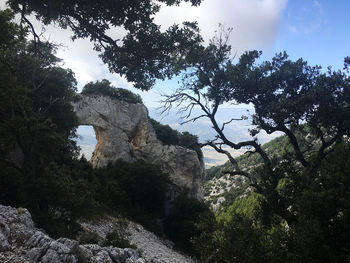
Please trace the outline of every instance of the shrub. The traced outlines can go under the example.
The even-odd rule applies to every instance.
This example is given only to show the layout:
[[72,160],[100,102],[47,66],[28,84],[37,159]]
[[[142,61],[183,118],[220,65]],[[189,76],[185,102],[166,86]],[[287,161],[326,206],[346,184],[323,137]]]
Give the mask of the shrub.
[[104,243],[103,242],[103,246],[111,246],[121,248],[131,248],[135,249],[137,248],[136,246],[131,244],[130,241],[125,238],[125,233],[122,233],[124,232],[118,230],[114,230],[106,235],[106,239]]
[[131,103],[142,103],[142,100],[140,96],[131,92],[131,91],[121,88],[117,88],[113,87],[109,81],[105,79],[101,80],[103,81],[96,81],[95,83],[91,82],[88,83],[83,87],[82,94],[99,94],[107,96]]
[[192,240],[198,238],[202,232],[198,229],[197,225],[200,221],[213,216],[213,214],[207,205],[194,198],[188,197],[187,193],[183,191],[174,201],[174,206],[171,214],[166,217],[164,230],[166,235],[175,243],[176,247],[188,253],[192,254],[196,254],[193,245]]
[[112,211],[116,211],[142,224],[147,228],[156,232],[155,225],[156,219],[164,217],[166,195],[168,191],[168,187],[170,182],[168,175],[162,173],[158,166],[146,163],[142,161],[137,161],[133,163],[128,163],[121,161],[116,162],[116,163],[105,168],[94,169],[93,172],[98,181],[96,192],[96,198],[100,204],[104,204],[107,209]]
[[151,118],[149,119],[152,125],[155,130],[158,141],[159,140],[165,145],[179,145],[179,137],[180,133],[177,131],[173,129],[168,125],[164,125],[155,120]]
[[168,125],[164,125],[155,120],[151,118],[149,118],[149,120],[155,130],[158,141],[159,140],[165,145],[177,145],[196,151],[197,155],[200,160],[203,158],[203,154],[201,150],[201,148],[198,142],[198,137],[188,132],[184,132],[180,133],[180,132],[173,129]]
[[80,244],[98,244],[101,239],[97,233],[93,232],[81,232],[78,236],[78,238],[77,238]]

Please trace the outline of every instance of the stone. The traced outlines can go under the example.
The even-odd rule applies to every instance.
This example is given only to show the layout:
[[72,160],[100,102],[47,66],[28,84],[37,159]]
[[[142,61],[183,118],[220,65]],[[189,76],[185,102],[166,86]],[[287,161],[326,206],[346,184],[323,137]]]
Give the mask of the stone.
[[[62,238],[55,240],[35,228],[30,213],[25,209],[17,209],[7,206],[0,205],[0,260],[4,258],[11,258],[11,261],[0,261],[0,262],[30,262],[53,263],[75,263],[79,262],[96,263],[103,262],[136,263],[139,258],[138,254],[135,250],[129,249],[122,249],[110,247],[102,247],[98,245],[79,245],[78,241]],[[115,261],[113,258],[119,258]],[[17,251],[21,253],[14,253]]]
[[79,125],[92,125],[96,135],[97,143],[94,151],[92,155],[91,162],[94,167],[104,167],[111,163],[121,159],[127,162],[132,162],[138,160],[143,160],[149,163],[159,165],[163,172],[169,174],[170,178],[176,189],[188,188],[192,197],[200,199],[203,197],[202,184],[204,178],[205,168],[203,160],[199,159],[196,152],[179,146],[169,145],[163,145],[157,138],[154,130],[148,118],[148,110],[142,103],[130,103],[106,96],[100,95],[87,95],[77,94],[77,100],[73,103],[73,107],[78,119]]
[[0,234],[0,252],[8,251],[10,249],[10,245],[6,237],[1,233]]

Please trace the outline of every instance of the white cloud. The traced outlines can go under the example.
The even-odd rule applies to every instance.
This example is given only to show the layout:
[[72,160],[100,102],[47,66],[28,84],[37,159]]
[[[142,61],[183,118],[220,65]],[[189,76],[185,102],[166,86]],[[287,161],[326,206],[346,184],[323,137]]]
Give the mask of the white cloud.
[[287,0],[206,0],[198,7],[192,7],[188,4],[181,4],[180,7],[162,7],[161,11],[157,16],[155,21],[167,27],[175,23],[179,23],[183,21],[197,21],[204,37],[207,40],[213,37],[215,31],[220,23],[233,28],[231,44],[234,49],[240,54],[246,50],[253,49],[262,49],[269,48],[273,43],[278,32],[281,18],[287,4]]

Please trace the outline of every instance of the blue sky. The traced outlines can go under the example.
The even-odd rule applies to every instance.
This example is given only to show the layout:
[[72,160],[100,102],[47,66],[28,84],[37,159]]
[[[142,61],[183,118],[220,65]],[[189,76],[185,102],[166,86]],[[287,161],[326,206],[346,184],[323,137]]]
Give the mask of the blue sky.
[[292,59],[296,59],[302,57],[312,65],[318,64],[324,67],[330,65],[335,69],[343,68],[343,60],[345,56],[350,56],[350,0],[337,0],[333,1],[325,0],[321,1],[305,0],[289,0],[283,15],[280,25],[280,30],[271,49],[275,52],[286,50]]

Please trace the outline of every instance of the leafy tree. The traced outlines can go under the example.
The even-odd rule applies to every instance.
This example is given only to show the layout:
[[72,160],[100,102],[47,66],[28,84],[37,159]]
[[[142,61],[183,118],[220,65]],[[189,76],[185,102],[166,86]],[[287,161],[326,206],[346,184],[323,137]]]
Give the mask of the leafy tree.
[[[196,23],[185,22],[182,27],[175,25],[162,32],[159,25],[154,23],[154,16],[159,10],[160,4],[177,5],[181,2],[189,2],[193,5],[199,5],[201,0],[161,0],[153,1],[149,0],[133,1],[121,0],[97,1],[61,0],[57,1],[15,0],[8,0],[7,3],[13,11],[21,15],[22,22],[30,25],[33,30],[34,38],[37,42],[40,38],[26,17],[32,13],[46,25],[53,22],[64,28],[70,28],[73,32],[73,39],[82,38],[89,38],[94,44],[95,50],[99,51],[102,59],[109,67],[112,72],[123,74],[130,81],[135,82],[135,87],[145,90],[150,89],[156,79],[163,79],[177,73],[186,66],[183,57],[191,51],[193,46],[202,41]],[[124,29],[126,34],[118,39],[111,37],[107,31],[114,28]]]
[[68,225],[65,214],[81,204],[78,200],[76,188],[71,179],[68,166],[77,155],[78,149],[73,139],[75,135],[76,118],[70,103],[74,96],[76,89],[76,82],[72,71],[58,67],[59,59],[54,56],[55,47],[48,43],[41,42],[36,44],[26,40],[27,29],[19,26],[12,22],[13,14],[8,10],[0,12],[1,29],[7,38],[1,38],[0,49],[0,139],[0,163],[1,171],[0,196],[2,204],[27,207],[33,214],[34,219],[40,224],[54,219],[56,212],[61,213],[61,217],[58,221]]
[[183,147],[191,149],[195,151],[196,151],[197,155],[198,155],[199,159],[202,159],[203,158],[203,154],[201,150],[201,148],[198,142],[198,136],[197,136],[185,131],[186,132],[182,132],[179,137],[179,145],[183,146]]
[[[304,167],[318,167],[322,159],[330,152],[333,145],[342,139],[343,135],[348,135],[350,130],[349,121],[350,117],[349,104],[350,97],[348,93],[350,82],[346,71],[333,71],[321,72],[319,67],[311,67],[301,59],[295,62],[288,60],[285,53],[276,55],[271,62],[266,61],[257,66],[255,62],[261,53],[254,51],[243,54],[236,65],[230,55],[231,48],[228,44],[228,35],[222,30],[211,42],[208,47],[201,47],[196,50],[197,56],[188,58],[188,63],[192,66],[183,76],[183,85],[179,90],[172,94],[166,96],[164,106],[167,111],[179,102],[182,106],[189,119],[186,121],[195,121],[201,118],[209,118],[217,135],[214,140],[208,141],[201,146],[209,145],[219,152],[227,155],[235,170],[230,174],[239,174],[250,177],[251,183],[258,187],[253,177],[239,169],[238,163],[224,147],[225,146],[235,149],[248,148],[251,154],[258,153],[264,162],[264,168],[270,175],[274,174],[273,161],[257,141],[256,136],[262,129],[269,134],[276,132],[282,132],[287,136],[293,148],[295,157]],[[244,119],[244,116],[233,118],[221,123],[217,121],[216,115],[219,108],[224,102],[237,103],[251,103],[255,109],[252,123],[256,128],[251,130],[252,140],[237,143],[229,139],[224,128],[233,121]],[[299,127],[303,122],[307,122],[310,135],[320,141],[319,147],[315,148],[308,141],[304,141],[305,149],[300,148],[302,143],[297,139],[296,134],[300,131]],[[199,107],[203,114],[198,116],[191,116],[192,110],[195,105]],[[317,153],[311,164],[307,158],[311,151]],[[270,176],[269,180],[273,181],[274,186],[277,182],[275,176]]]
[[[206,224],[199,226],[203,231],[195,244],[204,261],[210,258],[209,262],[259,262],[263,261],[270,262],[346,262],[348,258],[350,245],[349,244],[348,209],[349,205],[350,183],[348,175],[349,169],[349,144],[347,142],[336,145],[333,152],[328,155],[322,163],[318,171],[300,169],[300,165],[291,165],[282,169],[287,176],[279,180],[278,187],[269,193],[258,194],[253,192],[235,199],[231,205],[217,215],[217,221],[210,227]],[[294,216],[293,220],[285,221],[280,212],[288,208]],[[279,201],[274,201],[273,197]]]
[[[201,145],[208,145],[228,157],[233,169],[226,172],[232,175],[242,175],[248,178],[252,189],[265,200],[263,206],[254,206],[249,202],[242,204],[236,200],[228,213],[233,217],[227,220],[233,223],[230,230],[229,223],[217,226],[219,230],[212,233],[214,240],[216,235],[220,242],[215,245],[207,243],[207,247],[216,247],[217,251],[228,248],[224,254],[228,257],[222,259],[214,253],[214,262],[233,262],[242,255],[239,250],[233,250],[232,246],[245,247],[256,246],[260,252],[248,261],[259,262],[258,254],[268,262],[299,262],[306,258],[306,262],[331,262],[341,262],[346,259],[349,248],[347,241],[336,229],[331,227],[333,221],[337,221],[335,212],[321,215],[321,211],[328,210],[317,202],[331,204],[333,199],[333,191],[337,192],[340,186],[327,184],[338,176],[330,171],[323,173],[323,166],[327,166],[337,156],[332,154],[337,148],[347,144],[350,128],[349,124],[350,116],[350,79],[348,74],[349,60],[345,60],[344,70],[334,71],[330,68],[324,73],[319,66],[311,67],[304,60],[290,61],[285,53],[277,54],[272,60],[256,64],[261,52],[254,51],[243,54],[236,63],[231,57],[227,34],[222,30],[210,43],[207,47],[196,48],[196,56],[186,58],[191,67],[183,75],[183,86],[174,93],[165,97],[165,111],[176,105],[181,105],[187,121],[195,121],[201,118],[208,118],[216,132],[216,138]],[[256,127],[251,130],[252,140],[238,142],[231,140],[225,129],[230,123],[246,118],[234,116],[226,121],[219,122],[216,117],[220,106],[224,103],[251,103],[255,110],[251,123]],[[276,158],[259,144],[255,136],[262,130],[269,134],[276,132],[284,133],[289,142],[289,149],[281,159]],[[242,170],[238,162],[225,147],[236,149],[246,148],[249,155],[259,155],[264,164],[251,171]],[[259,243],[232,237],[236,227],[242,237],[251,231],[253,236],[258,235]],[[348,204],[333,202],[336,211],[343,211]],[[199,107],[203,113],[195,117],[191,115],[193,107]],[[349,191],[347,185],[339,198],[343,200],[347,198]],[[337,162],[339,169],[346,173],[350,170],[345,165]],[[254,219],[237,208],[254,212]],[[317,214],[309,214],[313,207],[322,207]],[[341,220],[338,227],[347,231],[346,222]],[[325,247],[325,251],[316,252],[320,246]],[[298,209],[307,204],[311,205],[305,209]],[[321,240],[315,241],[317,235],[322,236]],[[337,249],[332,243],[341,244]]]

